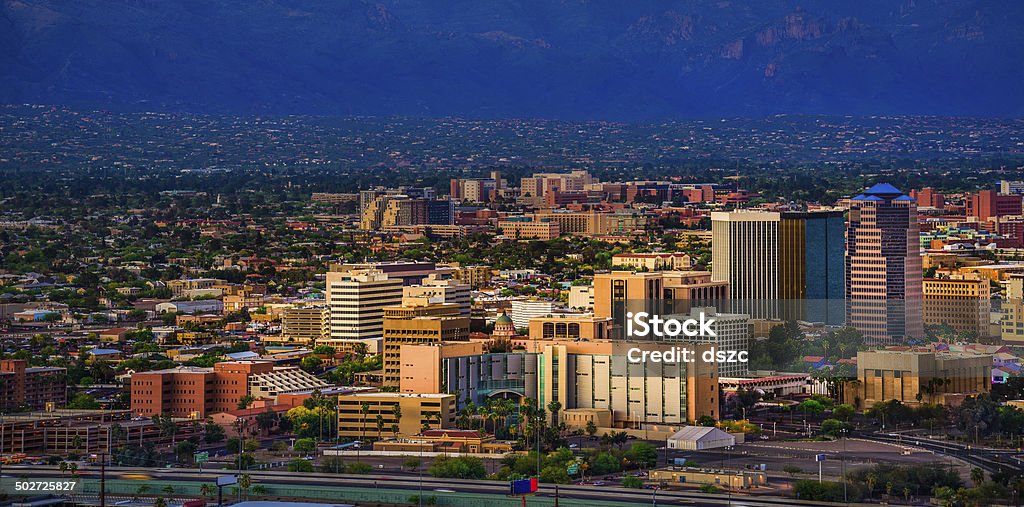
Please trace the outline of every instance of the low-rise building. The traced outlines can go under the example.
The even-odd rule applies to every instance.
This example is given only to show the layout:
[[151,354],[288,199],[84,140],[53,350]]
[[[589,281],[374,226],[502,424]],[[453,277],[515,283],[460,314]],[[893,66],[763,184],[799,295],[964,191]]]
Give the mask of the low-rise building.
[[612,256],[612,267],[622,267],[637,271],[683,270],[688,270],[691,266],[691,259],[689,255],[679,252],[657,252],[653,253],[628,253],[616,254]]
[[529,318],[529,335],[531,339],[564,340],[603,340],[610,339],[613,322],[610,317],[596,317],[591,314],[556,314],[546,316]]
[[248,395],[271,402],[283,393],[330,387],[326,383],[294,366],[276,366],[270,361],[253,360],[249,361],[228,361],[217,363],[211,368],[183,366],[170,369],[135,373],[131,377],[131,409],[134,414],[145,417],[162,414],[185,418],[201,419],[212,413],[238,409],[239,400]]
[[[338,433],[340,437],[361,439],[368,438],[382,439],[387,436],[393,437],[417,435],[426,430],[453,427],[456,410],[455,395],[429,393],[421,394],[376,392],[344,395],[338,397]],[[378,432],[378,415],[383,423],[382,429]]]
[[673,467],[674,468],[651,470],[649,479],[670,486],[690,486],[711,485],[733,489],[748,489],[759,486],[764,486],[768,484],[766,472],[745,470],[712,469]]
[[949,395],[972,395],[990,392],[993,360],[990,355],[972,355],[949,353],[880,350],[857,352],[857,383],[845,390],[848,401],[858,402],[861,407],[870,407],[879,402],[895,400],[908,404],[931,403],[945,403]]

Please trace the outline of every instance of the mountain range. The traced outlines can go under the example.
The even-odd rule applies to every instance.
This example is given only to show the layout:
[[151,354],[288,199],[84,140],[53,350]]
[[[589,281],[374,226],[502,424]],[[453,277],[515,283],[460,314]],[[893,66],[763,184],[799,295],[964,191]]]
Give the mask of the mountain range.
[[0,9],[0,103],[48,103],[125,110],[164,110],[224,114],[388,115],[630,120],[751,116],[782,114],[1015,116],[1024,115],[1024,2],[972,0],[687,0],[3,0]]

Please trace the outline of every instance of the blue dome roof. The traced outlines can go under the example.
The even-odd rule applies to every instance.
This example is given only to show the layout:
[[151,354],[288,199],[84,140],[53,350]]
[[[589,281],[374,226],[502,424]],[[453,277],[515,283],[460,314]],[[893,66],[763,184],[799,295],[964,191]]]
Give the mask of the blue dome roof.
[[865,195],[890,196],[897,196],[904,195],[902,191],[890,184],[886,183],[878,183],[873,186],[864,192]]

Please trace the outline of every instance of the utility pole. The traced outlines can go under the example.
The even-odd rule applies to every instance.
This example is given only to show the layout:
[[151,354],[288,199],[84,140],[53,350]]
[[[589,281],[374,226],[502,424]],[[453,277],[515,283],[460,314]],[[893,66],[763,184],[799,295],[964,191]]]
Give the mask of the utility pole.
[[105,485],[106,471],[106,458],[107,454],[104,453],[100,455],[101,457],[101,469],[100,488],[100,492],[99,497],[100,507],[106,507]]

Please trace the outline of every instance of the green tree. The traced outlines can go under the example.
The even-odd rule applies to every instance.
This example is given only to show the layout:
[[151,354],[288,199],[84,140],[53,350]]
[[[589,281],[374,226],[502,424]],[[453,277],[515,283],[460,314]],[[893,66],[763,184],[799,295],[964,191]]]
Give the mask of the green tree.
[[303,438],[295,441],[294,446],[294,450],[299,453],[309,454],[316,451],[316,444],[314,440],[310,438]]
[[314,468],[312,462],[308,460],[304,459],[295,459],[290,461],[288,465],[288,472],[313,472]]
[[644,481],[638,477],[632,476],[626,476],[621,480],[622,487],[629,488],[638,489],[642,489],[644,486]]
[[252,395],[246,394],[240,398],[237,404],[237,408],[240,410],[244,410],[254,403],[255,399]]
[[458,457],[446,457],[442,456],[435,459],[428,470],[431,476],[442,478],[479,479],[485,478],[487,474],[483,463],[479,458],[462,456]]
[[853,405],[847,404],[839,404],[834,407],[832,413],[833,417],[842,421],[848,421],[856,413],[856,409]]

